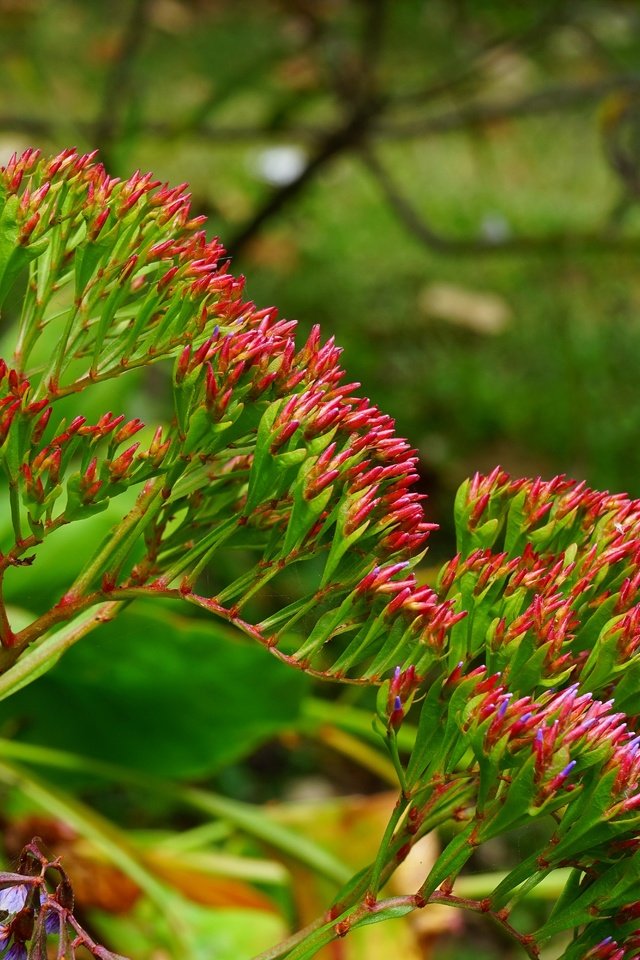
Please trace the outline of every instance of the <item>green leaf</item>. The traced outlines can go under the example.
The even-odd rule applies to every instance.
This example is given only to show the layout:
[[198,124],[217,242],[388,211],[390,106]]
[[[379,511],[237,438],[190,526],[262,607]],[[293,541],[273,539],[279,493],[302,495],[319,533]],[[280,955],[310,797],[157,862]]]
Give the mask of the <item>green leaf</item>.
[[303,674],[290,670],[255,645],[234,638],[232,632],[210,621],[200,622],[175,617],[166,610],[145,605],[126,613],[68,652],[60,664],[36,682],[0,705],[0,723],[11,719],[22,727],[21,740],[69,750],[164,776],[192,777],[205,775],[250,753],[256,746],[297,722],[303,694],[308,682]]
[[114,240],[104,232],[97,241],[86,241],[77,247],[74,260],[75,270],[75,294],[77,301],[81,297],[87,285],[94,275],[101,261],[106,259],[113,246]]
[[16,251],[18,247],[19,228],[16,214],[20,204],[20,198],[14,194],[5,199],[0,216],[0,304],[3,302],[22,264],[22,262],[16,271]]
[[580,889],[584,879],[584,873],[578,869],[573,869],[562,892],[554,904],[547,921],[549,923],[553,922],[558,915],[562,913],[575,902],[580,894]]
[[282,548],[282,556],[286,557],[293,551],[299,548],[307,535],[331,499],[333,491],[333,486],[329,485],[318,495],[309,500],[305,496],[304,483],[308,473],[312,471],[315,464],[310,462],[303,465],[294,488],[294,501]]
[[470,536],[470,550],[481,549],[487,549],[493,546],[500,532],[501,520],[496,517],[486,521],[472,530]]
[[414,911],[416,907],[407,903],[390,903],[387,905],[376,909],[357,921],[353,928],[354,929],[378,923],[385,920],[392,919],[399,919]]
[[468,524],[467,526],[468,510],[468,505],[467,500],[470,484],[470,480],[465,480],[459,488],[456,494],[454,504],[454,519],[458,548],[463,555],[467,554]]
[[483,841],[490,839],[508,831],[527,818],[534,792],[535,760],[533,756],[529,756],[514,777],[506,792],[505,800],[496,816],[485,824],[481,824],[479,833]]
[[599,913],[606,917],[624,905],[628,898],[635,899],[633,893],[640,881],[640,858],[637,854],[625,858],[609,867],[593,882],[588,885],[577,899],[568,901],[564,908],[556,911],[536,933],[537,938],[544,940],[563,930],[577,927],[592,920]]
[[601,632],[605,626],[613,616],[618,599],[617,593],[607,598],[598,605],[594,613],[589,617],[585,617],[576,633],[576,639],[574,644],[575,650],[590,650],[594,648]]
[[601,838],[608,838],[611,834],[611,827],[607,822],[603,822],[604,813],[611,803],[611,790],[616,777],[616,771],[609,771],[605,776],[597,769],[591,772],[591,783],[586,780],[583,792],[567,808],[560,824],[561,839],[553,848],[554,859],[568,859],[586,848],[599,842]]
[[456,876],[472,855],[474,848],[471,838],[476,830],[476,824],[472,822],[447,845],[436,861],[420,891],[426,899],[447,879]]
[[422,705],[416,735],[414,748],[411,754],[406,772],[407,785],[411,787],[419,780],[431,762],[442,739],[442,718],[444,706],[440,698],[440,685],[434,683],[430,688]]
[[508,510],[504,542],[504,549],[511,556],[519,556],[526,541],[526,523],[524,511],[524,505],[528,492],[524,489],[517,493],[512,499]]
[[247,515],[274,492],[281,469],[276,456],[271,453],[270,448],[273,441],[274,425],[277,417],[284,405],[285,401],[279,400],[269,404],[264,411],[259,423],[256,437],[253,464],[250,474],[249,485],[245,510]]

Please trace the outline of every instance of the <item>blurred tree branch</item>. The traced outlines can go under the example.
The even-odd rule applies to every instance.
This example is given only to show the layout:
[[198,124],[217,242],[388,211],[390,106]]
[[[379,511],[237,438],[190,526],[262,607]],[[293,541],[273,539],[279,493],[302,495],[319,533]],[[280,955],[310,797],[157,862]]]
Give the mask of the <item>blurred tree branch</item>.
[[563,250],[619,253],[623,251],[640,252],[640,237],[618,237],[605,233],[566,233],[560,232],[537,236],[533,235],[516,235],[498,240],[448,237],[433,229],[402,192],[379,159],[371,149],[363,149],[360,153],[361,158],[379,187],[390,208],[408,232],[431,250],[444,254],[480,255],[502,253],[534,253],[555,254]]
[[[357,72],[353,79],[354,90],[348,95],[346,86],[343,95],[345,100],[346,116],[342,123],[324,136],[312,156],[297,177],[273,192],[230,240],[228,244],[229,253],[233,257],[238,255],[263,226],[306,187],[322,169],[337,157],[360,143],[366,135],[373,119],[383,108],[384,102],[377,93],[377,66],[384,48],[385,14],[388,0],[362,0],[363,14]],[[344,79],[339,76],[338,81],[340,88]]]
[[[640,240],[616,236],[616,228],[638,193],[629,186],[639,176],[632,153],[620,139],[618,128],[602,126],[605,152],[612,168],[622,179],[625,193],[602,230],[579,235],[511,236],[500,240],[449,237],[436,231],[416,209],[382,162],[375,146],[387,142],[434,137],[456,132],[480,130],[496,124],[585,108],[615,95],[631,101],[640,91],[640,74],[623,72],[590,82],[556,84],[508,99],[483,99],[470,84],[481,78],[488,56],[526,52],[546,38],[553,27],[571,22],[563,3],[549,3],[520,33],[501,32],[477,44],[469,58],[456,57],[443,76],[401,92],[386,89],[381,78],[384,55],[387,51],[391,5],[388,0],[351,0],[351,8],[358,16],[349,35],[350,42],[325,64],[325,78],[313,89],[338,108],[334,123],[302,123],[292,119],[300,104],[287,93],[284,99],[273,98],[263,123],[216,123],[209,119],[234,90],[233,84],[213,88],[200,106],[179,121],[136,121],[136,133],[167,142],[199,140],[222,144],[288,140],[304,144],[308,151],[308,161],[292,180],[269,191],[230,239],[229,252],[237,257],[250,241],[337,159],[345,155],[359,156],[373,177],[386,203],[408,231],[427,247],[438,252],[480,254],[533,251],[556,252],[561,249],[637,250]],[[113,152],[124,137],[138,59],[152,24],[152,0],[134,0],[116,52],[105,78],[102,103],[96,120],[71,122],[86,143],[99,146],[105,163],[115,170]],[[301,4],[308,30],[302,49],[313,52],[316,62],[331,45],[332,23],[312,5]],[[0,129],[28,134],[35,139],[55,139],[57,128],[55,119],[0,114]],[[271,56],[251,63],[254,70],[270,70]],[[454,99],[463,94],[461,105],[436,108],[444,98]]]
[[372,135],[392,139],[408,139],[457,131],[464,129],[479,128],[503,121],[579,109],[618,91],[640,91],[640,76],[634,74],[614,77],[588,84],[570,84],[553,86],[525,96],[499,102],[479,102],[445,112],[439,115],[401,122],[389,122],[373,128]]
[[147,35],[151,5],[151,0],[134,0],[130,17],[124,28],[118,49],[106,75],[101,107],[93,129],[93,145],[99,147],[104,164],[113,170],[114,164],[111,155],[114,146],[119,139],[122,114],[132,90],[136,60]]
[[[499,102],[483,102],[408,121],[395,121],[385,116],[376,116],[385,107],[382,101],[366,126],[368,139],[399,140],[451,133],[482,127],[508,120],[578,110],[619,91],[640,92],[640,76],[632,74],[609,78],[588,84],[569,84],[552,86],[529,95]],[[140,129],[147,136],[163,140],[187,136],[214,142],[259,142],[287,138],[304,142],[328,139],[336,134],[338,130],[314,124],[293,123],[284,128],[255,124],[220,124],[200,123],[187,129],[183,125],[169,122],[143,122]],[[0,117],[0,129],[46,137],[52,137],[57,129],[56,121],[45,117],[25,116],[3,113]],[[96,122],[69,121],[87,141],[94,143],[99,132]]]

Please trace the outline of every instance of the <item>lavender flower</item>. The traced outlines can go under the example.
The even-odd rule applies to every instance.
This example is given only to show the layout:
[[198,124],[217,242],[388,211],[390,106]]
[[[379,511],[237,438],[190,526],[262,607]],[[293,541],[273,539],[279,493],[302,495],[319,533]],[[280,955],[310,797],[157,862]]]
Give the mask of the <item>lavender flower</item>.
[[0,889],[0,911],[5,911],[10,914],[15,914],[24,907],[27,897],[30,888],[26,885],[18,885],[10,886]]

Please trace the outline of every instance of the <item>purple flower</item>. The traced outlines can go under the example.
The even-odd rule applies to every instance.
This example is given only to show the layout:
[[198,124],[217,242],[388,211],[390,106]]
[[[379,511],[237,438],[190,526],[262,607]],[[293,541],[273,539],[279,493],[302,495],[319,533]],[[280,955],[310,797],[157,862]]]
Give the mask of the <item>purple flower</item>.
[[[59,914],[56,910],[47,910],[45,918],[45,930],[47,934],[59,935],[61,931],[61,918]],[[46,904],[43,908],[43,913],[46,909]]]
[[3,956],[3,960],[27,960],[27,948],[23,942],[14,942],[9,949]]
[[16,913],[24,907],[26,901],[28,889],[27,885],[17,884],[0,890],[0,910],[5,911],[12,914]]

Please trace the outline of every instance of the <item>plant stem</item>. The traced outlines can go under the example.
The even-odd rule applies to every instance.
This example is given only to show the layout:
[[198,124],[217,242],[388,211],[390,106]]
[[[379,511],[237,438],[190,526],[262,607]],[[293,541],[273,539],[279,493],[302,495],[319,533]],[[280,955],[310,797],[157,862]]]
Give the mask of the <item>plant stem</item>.
[[277,960],[282,957],[293,948],[303,941],[321,927],[325,922],[325,917],[320,917],[315,920],[289,937],[272,947],[264,951],[252,958],[252,960]]
[[436,890],[429,898],[427,902],[445,904],[476,913],[487,915],[505,931],[509,937],[518,943],[532,960],[539,960],[539,949],[532,935],[522,934],[518,931],[508,922],[505,911],[494,912],[490,909],[490,905],[487,901],[470,899],[449,894]]
[[0,646],[6,648],[12,647],[15,637],[9,621],[4,600],[4,569],[0,566]]
[[389,846],[392,840],[397,826],[407,808],[408,802],[404,795],[399,796],[384,833],[373,866],[368,886],[368,894],[376,897],[381,884],[382,871],[386,865]]
[[[97,608],[91,610],[48,637],[16,661],[16,656],[26,645],[21,639],[26,632],[32,630],[33,624],[17,635],[15,647],[2,652],[10,657],[8,668],[3,664],[5,671],[0,677],[0,700],[22,688],[54,665],[62,654],[66,650],[101,624],[114,618],[125,604],[115,601],[109,601]],[[42,617],[34,623],[39,623],[46,618]],[[95,605],[95,598],[90,604]]]
[[134,534],[139,534],[138,527],[148,518],[151,505],[160,494],[165,484],[165,478],[161,476],[147,482],[129,513],[113,531],[102,548],[72,585],[66,596],[71,599],[83,595],[91,586],[96,577],[105,570],[106,565],[109,561],[127,541]]
[[9,476],[9,489],[10,509],[16,544],[20,544],[22,540],[22,534],[19,497],[17,478]]

